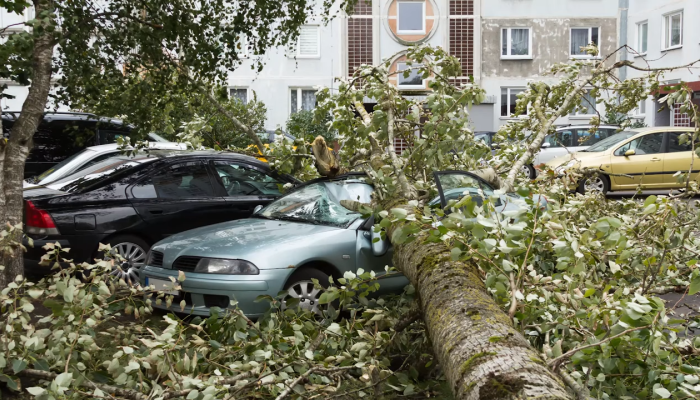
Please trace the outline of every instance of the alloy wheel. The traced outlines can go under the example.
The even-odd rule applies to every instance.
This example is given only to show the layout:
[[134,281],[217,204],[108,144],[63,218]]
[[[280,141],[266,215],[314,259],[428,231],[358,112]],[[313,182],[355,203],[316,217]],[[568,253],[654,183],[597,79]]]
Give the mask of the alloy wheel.
[[528,166],[527,165],[523,165],[521,168],[521,174],[525,176],[525,177],[529,179],[530,177],[530,170]]
[[315,314],[320,315],[322,314],[319,301],[320,297],[324,290],[316,288],[312,281],[305,280],[296,283],[289,287],[288,292],[289,297],[299,299],[299,307],[302,309],[307,310]]
[[133,286],[139,283],[139,272],[145,263],[147,254],[145,250],[137,244],[129,242],[123,242],[113,246],[109,253],[115,261],[115,265],[111,274],[116,280],[123,279],[128,284]]
[[605,188],[605,185],[602,178],[597,176],[597,177],[586,179],[584,186],[585,192],[592,192],[603,193]]

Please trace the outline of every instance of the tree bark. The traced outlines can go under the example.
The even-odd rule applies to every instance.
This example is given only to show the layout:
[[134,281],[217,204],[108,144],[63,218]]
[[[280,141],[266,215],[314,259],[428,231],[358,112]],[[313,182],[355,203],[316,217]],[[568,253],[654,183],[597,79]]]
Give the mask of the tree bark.
[[[55,45],[54,35],[46,29],[40,34],[35,36],[32,60],[31,85],[26,99],[23,104],[20,116],[12,127],[9,140],[0,150],[0,222],[15,225],[22,222],[23,216],[23,190],[24,164],[32,145],[32,139],[43,117],[51,85],[53,49]],[[20,246],[14,246],[10,252],[0,254],[0,264],[6,268],[0,275],[0,288],[4,287],[18,275],[23,275],[23,255]],[[37,17],[44,11],[52,9],[51,3],[45,0],[36,0],[34,5]],[[18,230],[13,240],[20,242],[22,237],[22,231]]]
[[[539,354],[513,325],[511,319],[495,302],[486,288],[474,262],[451,261],[450,248],[441,243],[425,243],[425,234],[420,234],[415,240],[407,244],[394,245],[394,266],[408,278],[418,292],[424,321],[437,359],[445,374],[456,399],[503,399],[526,398],[551,399],[573,399],[573,394],[569,393],[561,379],[549,370]],[[388,230],[389,238],[401,224],[394,224]]]

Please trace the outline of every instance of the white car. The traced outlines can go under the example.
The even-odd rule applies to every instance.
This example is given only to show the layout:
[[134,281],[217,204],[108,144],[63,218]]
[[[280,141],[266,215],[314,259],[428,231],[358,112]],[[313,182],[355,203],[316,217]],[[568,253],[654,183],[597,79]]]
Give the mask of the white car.
[[556,133],[546,137],[542,144],[542,149],[536,156],[533,163],[536,166],[547,162],[557,157],[571,153],[583,150],[596,143],[616,133],[619,127],[602,125],[598,127],[594,133],[590,133],[591,125],[576,125],[563,127],[556,129]]
[[[25,180],[23,184],[24,189],[37,186],[44,186],[57,181],[74,174],[110,158],[120,155],[121,152],[117,143],[89,147],[57,164],[36,177]],[[186,144],[171,142],[149,142],[149,149],[176,150],[187,150]]]

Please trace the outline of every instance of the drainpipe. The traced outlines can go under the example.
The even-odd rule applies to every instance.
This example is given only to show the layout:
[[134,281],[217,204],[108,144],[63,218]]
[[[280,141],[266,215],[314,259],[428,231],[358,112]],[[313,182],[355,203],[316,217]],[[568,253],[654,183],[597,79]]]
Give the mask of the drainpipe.
[[[628,44],[628,16],[629,0],[619,0],[619,10],[618,14],[619,24],[619,46]],[[626,48],[620,49],[619,57],[619,61],[624,61],[628,59],[628,53]],[[619,77],[621,80],[625,80],[627,75],[627,67],[622,67],[619,71]]]

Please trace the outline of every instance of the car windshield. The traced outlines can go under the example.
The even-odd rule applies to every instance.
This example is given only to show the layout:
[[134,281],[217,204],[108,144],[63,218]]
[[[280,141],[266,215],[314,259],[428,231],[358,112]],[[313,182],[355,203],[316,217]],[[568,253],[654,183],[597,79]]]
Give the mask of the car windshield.
[[273,202],[261,210],[255,217],[270,219],[291,221],[345,228],[362,215],[359,213],[348,210],[340,204],[340,200],[354,200],[369,204],[373,188],[367,184],[356,180],[350,181],[321,182],[305,186]]
[[168,142],[170,141],[166,139],[153,132],[152,132],[148,134],[148,135],[151,140],[157,142]]
[[60,191],[71,193],[80,193],[89,188],[103,181],[110,179],[115,176],[119,175],[123,172],[141,164],[154,161],[156,158],[142,156],[138,158],[130,158],[123,156],[118,156],[103,161],[85,169],[50,184],[50,187],[55,188]]
[[84,155],[88,153],[92,153],[95,151],[90,149],[86,149],[73,155],[69,157],[45,171],[36,177],[32,179],[32,183],[38,183],[47,178],[48,176],[62,168],[77,158]]
[[585,152],[600,152],[605,151],[609,149],[619,143],[637,134],[639,132],[628,131],[624,131],[619,133],[614,134],[606,138],[582,151]]

